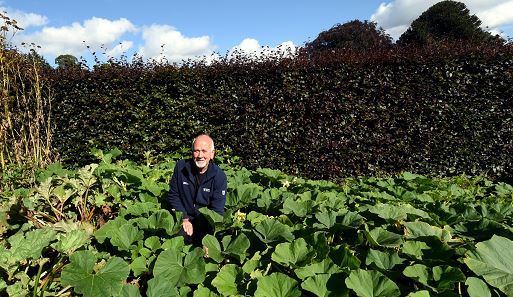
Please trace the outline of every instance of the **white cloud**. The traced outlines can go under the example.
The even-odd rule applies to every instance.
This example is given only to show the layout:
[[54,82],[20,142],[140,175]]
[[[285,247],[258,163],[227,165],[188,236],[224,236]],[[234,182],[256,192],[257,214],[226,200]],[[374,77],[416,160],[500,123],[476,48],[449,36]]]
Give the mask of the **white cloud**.
[[122,55],[126,54],[133,46],[133,41],[129,41],[125,40],[121,42],[120,43],[110,50],[109,50],[106,52],[107,56],[112,57],[119,57]]
[[234,47],[229,51],[228,56],[234,58],[237,54],[240,55],[257,57],[268,56],[274,56],[278,55],[282,57],[291,55],[295,53],[296,47],[292,41],[286,41],[275,47],[261,46],[257,40],[252,38],[246,38],[238,45]]
[[39,52],[44,55],[51,55],[70,54],[78,56],[88,53],[86,46],[89,46],[91,51],[98,51],[102,48],[109,49],[126,33],[135,32],[136,28],[131,22],[124,18],[113,21],[101,18],[94,17],[81,23],[75,22],[69,26],[57,27],[44,27],[39,31],[32,33],[23,33],[17,38],[18,42],[34,43],[41,46]]
[[36,27],[46,25],[48,22],[48,18],[45,16],[33,13],[27,13],[22,11],[0,6],[0,12],[6,12],[7,16],[12,19],[16,21],[18,26],[24,29],[31,27]]
[[157,61],[166,60],[172,62],[179,62],[183,60],[192,59],[197,57],[210,55],[216,49],[209,36],[193,37],[187,37],[173,27],[166,25],[155,25],[143,28],[142,32],[142,37],[144,41],[144,45],[139,50],[138,54],[145,59],[152,59]]
[[[377,22],[379,26],[385,29],[395,40],[408,28],[412,21],[418,17],[431,6],[441,0],[395,0],[390,2],[382,3],[371,17],[371,21]],[[482,22],[482,27],[487,28],[492,32],[499,32],[501,27],[513,24],[513,0],[468,0],[464,2],[471,14],[475,14]]]

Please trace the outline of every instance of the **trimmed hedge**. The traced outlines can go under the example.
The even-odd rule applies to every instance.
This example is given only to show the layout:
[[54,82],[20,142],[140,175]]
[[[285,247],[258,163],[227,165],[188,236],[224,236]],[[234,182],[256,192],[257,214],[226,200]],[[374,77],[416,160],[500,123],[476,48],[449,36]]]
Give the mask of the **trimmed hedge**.
[[193,135],[206,132],[212,134],[218,148],[231,148],[234,154],[240,156],[242,165],[250,168],[263,167],[275,168],[310,178],[335,179],[348,176],[386,174],[407,171],[430,175],[483,174],[491,178],[507,180],[512,177],[513,121],[513,52],[511,45],[494,48],[444,44],[440,47],[417,49],[394,49],[371,53],[343,51],[321,53],[315,56],[300,56],[293,59],[271,59],[266,61],[234,60],[217,62],[208,66],[200,64],[177,67],[171,65],[115,64],[103,65],[92,70],[61,70],[53,72],[55,99],[52,108],[56,120],[55,145],[64,163],[82,165],[92,161],[87,151],[90,146],[106,149],[117,146],[130,158],[141,159],[146,150],[158,154],[170,152],[189,145]]

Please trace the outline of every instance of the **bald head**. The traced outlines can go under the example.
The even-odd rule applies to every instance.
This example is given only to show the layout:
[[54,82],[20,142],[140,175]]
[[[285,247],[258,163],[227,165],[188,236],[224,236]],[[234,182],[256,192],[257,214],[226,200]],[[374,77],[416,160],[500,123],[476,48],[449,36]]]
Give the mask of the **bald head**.
[[195,138],[194,139],[192,145],[194,151],[194,147],[196,143],[197,142],[204,142],[211,147],[211,150],[214,151],[214,143],[213,139],[209,136],[205,134],[201,134],[203,135],[200,135]]
[[214,143],[211,137],[207,135],[203,134],[195,138],[193,142],[193,149],[192,147],[193,155],[193,159],[200,173],[204,173],[207,171],[209,162],[214,156]]

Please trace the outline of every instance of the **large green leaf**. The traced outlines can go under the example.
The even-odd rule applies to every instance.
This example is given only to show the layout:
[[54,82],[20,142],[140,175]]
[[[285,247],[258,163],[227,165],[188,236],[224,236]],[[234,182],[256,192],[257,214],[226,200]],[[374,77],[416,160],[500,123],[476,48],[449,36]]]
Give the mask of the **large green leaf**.
[[246,252],[250,246],[250,241],[247,236],[243,233],[242,233],[235,237],[232,241],[231,236],[226,236],[222,239],[224,243],[226,238],[230,238],[229,244],[225,245],[224,248],[225,248],[224,252],[225,254],[236,258],[241,262],[246,258]]
[[346,278],[345,282],[348,288],[352,289],[358,296],[363,297],[379,297],[377,296],[390,297],[399,296],[401,295],[400,291],[398,287],[395,283],[379,272],[375,271],[370,271],[360,269],[351,271],[350,275]]
[[155,263],[153,271],[153,275],[166,280],[175,286],[181,286],[185,284],[199,284],[204,280],[206,275],[205,268],[204,253],[201,248],[195,248],[184,257],[180,251],[169,249],[160,253]]
[[341,268],[347,271],[360,268],[361,261],[354,255],[354,251],[352,251],[348,245],[344,244],[336,247],[330,251],[329,256],[333,261],[337,265]]
[[380,217],[386,220],[397,221],[401,221],[406,219],[407,218],[407,214],[404,210],[404,208],[400,205],[385,204],[381,203],[377,203],[376,205],[369,207],[369,211],[376,214]]
[[73,253],[73,252],[89,242],[90,240],[89,234],[84,230],[76,229],[78,230],[72,230],[67,233],[58,235],[58,241],[51,246],[62,253],[69,255]]
[[334,264],[332,260],[328,258],[320,262],[315,263],[299,268],[295,269],[295,273],[300,279],[305,280],[306,278],[320,274],[333,274],[341,271],[340,267]]
[[156,276],[148,281],[148,287],[147,292],[146,292],[148,297],[174,296],[178,296],[179,294],[177,287],[166,278],[161,276]]
[[421,250],[429,250],[430,248],[425,242],[417,241],[407,241],[405,242],[404,242],[401,248],[401,251],[405,254],[412,256],[417,259],[421,260],[424,254]]
[[94,235],[96,239],[99,243],[103,243],[107,238],[112,238],[113,234],[117,232],[121,226],[125,225],[128,221],[123,218],[118,216],[116,219],[110,220],[99,228],[99,229],[95,231]]
[[369,232],[366,232],[367,238],[373,245],[387,247],[397,247],[401,245],[402,241],[402,236],[398,234],[388,231],[380,227],[376,228],[375,228]]
[[321,223],[319,224],[314,224],[314,227],[316,227],[320,229],[329,229],[335,225],[338,213],[334,211],[320,211],[315,214],[315,218]]
[[467,291],[470,297],[491,297],[491,293],[486,283],[482,280],[478,278],[474,277],[471,277],[467,278],[465,283],[468,287]]
[[305,200],[295,199],[291,197],[288,198],[284,200],[282,212],[285,214],[291,214],[291,213],[301,218],[305,217],[311,214],[314,205],[314,201],[312,200]]
[[238,288],[238,284],[242,284],[242,269],[234,264],[228,264],[223,266],[219,272],[216,276],[212,281],[212,285],[217,289],[219,293],[225,296],[239,294]]
[[111,296],[119,293],[123,287],[123,283],[129,275],[129,267],[127,263],[120,258],[116,257],[110,258],[103,267],[95,269],[96,259],[92,251],[77,251],[70,256],[70,263],[64,267],[61,276],[61,281],[64,286],[69,285],[73,287],[76,292],[84,295],[93,297],[100,296]]
[[385,270],[391,270],[395,265],[400,264],[405,260],[400,258],[396,252],[393,253],[389,252],[382,252],[374,249],[370,249],[366,259],[366,265],[373,263],[379,268]]
[[277,245],[275,251],[271,254],[271,259],[276,262],[286,266],[300,266],[306,262],[309,262],[314,253],[313,249],[309,246],[303,238],[300,238],[295,240],[290,243],[281,243]]
[[409,238],[430,237],[434,237],[438,238],[442,241],[450,241],[452,237],[450,232],[448,230],[439,228],[440,227],[432,226],[425,222],[418,221],[414,222],[406,222],[402,224],[405,226],[405,237]]
[[284,224],[274,219],[270,219],[266,218],[262,222],[255,226],[254,232],[259,239],[265,243],[271,243],[277,241],[285,240],[287,241],[291,241],[295,238],[291,232],[291,228]]
[[257,283],[257,288],[255,292],[255,297],[298,297],[302,295],[295,280],[281,273],[272,273],[271,275],[265,276],[260,278]]
[[44,248],[49,246],[51,241],[55,240],[56,236],[56,232],[54,230],[46,228],[28,231],[24,235],[21,231],[7,239],[11,247],[6,258],[9,263],[14,263],[22,260],[33,259],[37,259],[42,256],[42,251]]
[[142,230],[136,227],[131,225],[130,223],[125,223],[127,224],[122,225],[119,229],[114,231],[110,240],[112,245],[116,247],[121,251],[129,251],[132,249],[136,248],[135,241],[142,240],[144,235]]
[[466,257],[464,261],[471,270],[478,275],[483,277],[487,283],[499,289],[508,296],[513,296],[513,241],[504,237],[494,235],[491,239],[477,244],[475,251],[471,251],[467,252]]
[[222,249],[220,244],[215,236],[208,234],[202,239],[202,244],[208,248],[208,256],[213,260],[218,263],[221,263],[224,259],[224,257],[222,253]]
[[317,275],[307,278],[300,286],[305,290],[311,292],[316,296],[327,297],[337,296],[344,297],[349,295],[349,290],[343,286],[343,279],[338,279],[341,277],[337,275],[324,274]]

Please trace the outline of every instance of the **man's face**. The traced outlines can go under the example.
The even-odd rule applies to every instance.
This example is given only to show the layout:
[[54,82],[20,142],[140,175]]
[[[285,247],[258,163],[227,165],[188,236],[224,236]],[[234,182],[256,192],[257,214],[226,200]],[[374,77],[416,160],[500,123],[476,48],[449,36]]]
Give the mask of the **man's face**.
[[213,146],[211,140],[205,137],[200,137],[194,142],[193,151],[193,158],[196,165],[200,172],[204,169],[206,170],[210,160],[214,157]]

